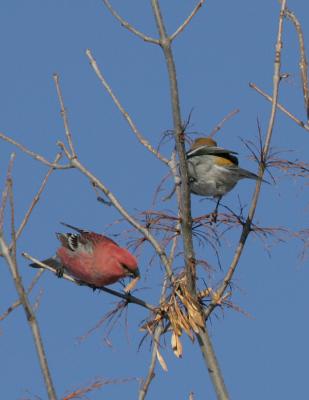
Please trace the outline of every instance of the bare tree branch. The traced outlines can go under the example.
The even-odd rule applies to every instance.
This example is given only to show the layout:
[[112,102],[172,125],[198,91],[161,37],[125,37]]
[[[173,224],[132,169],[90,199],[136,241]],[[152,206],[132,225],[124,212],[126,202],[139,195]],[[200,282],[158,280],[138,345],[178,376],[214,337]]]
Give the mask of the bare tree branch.
[[151,359],[147,376],[145,380],[143,381],[142,386],[139,392],[139,395],[138,400],[143,400],[145,399],[149,389],[151,382],[155,376],[154,370],[155,370],[156,363],[157,359],[157,353],[159,345],[160,337],[163,332],[163,329],[162,324],[158,324],[153,335],[153,345]]
[[[4,320],[9,314],[22,304],[21,300],[16,300],[11,306],[7,308],[7,309],[0,317],[0,321]],[[30,284],[28,289],[27,290],[27,295],[31,293],[31,292],[42,275],[44,271],[44,269],[40,269],[35,276]]]
[[[40,187],[37,193],[34,197],[29,208],[26,213],[16,233],[15,238],[16,236],[15,242],[19,238],[29,219],[34,208],[38,202],[51,174],[55,168],[51,167],[44,178]],[[0,321],[4,319],[15,309],[22,304],[20,300],[17,300],[4,312],[2,316],[0,316]],[[44,271],[43,269],[36,274],[27,290],[27,295],[31,292],[41,276]],[[54,163],[57,164],[61,157],[60,152],[56,157]],[[4,211],[5,201],[2,201],[1,215]],[[9,247],[9,251],[11,251],[13,246],[13,241]],[[0,226],[0,231],[3,231],[3,225]],[[4,190],[2,194],[7,193],[7,190]],[[10,165],[10,170],[12,167],[12,162],[8,165]],[[7,176],[12,175],[9,171]],[[0,218],[1,222],[3,220]]]
[[[1,207],[0,210],[0,232],[3,232],[4,224],[4,216],[5,210],[8,194],[8,184],[6,184],[4,189],[2,193]],[[12,171],[16,155],[15,153],[12,153],[10,157],[10,160],[8,166],[6,177],[6,181],[8,181],[8,179],[11,179]]]
[[59,83],[59,76],[56,74],[54,74],[53,77],[56,87],[58,97],[61,108],[61,115],[63,120],[65,132],[68,144],[71,152],[72,158],[76,158],[76,153],[73,145],[71,132],[70,131],[67,113],[65,109],[63,98],[61,90]]
[[42,156],[41,155],[30,150],[21,144],[2,133],[0,131],[0,138],[12,144],[31,157],[40,162],[50,167],[57,169],[69,169],[73,167],[70,164],[66,165],[61,165],[53,163],[52,163],[47,160]]
[[[34,197],[28,210],[25,215],[23,220],[20,225],[16,233],[16,240],[19,238],[29,219],[34,208],[38,202],[42,193],[45,188],[49,178],[52,173],[55,169],[54,167],[51,167],[48,171],[42,182],[40,187],[37,193]],[[57,153],[54,163],[56,165],[62,156],[61,153]]]
[[93,56],[90,49],[86,49],[86,54],[94,71],[102,84],[123,116],[129,125],[132,131],[135,135],[141,144],[144,146],[161,161],[168,165],[169,161],[154,148],[152,146],[143,136],[137,128],[132,119],[128,113],[121,104],[120,102],[113,92],[111,88],[107,82],[98,66],[96,61]]
[[[162,321],[156,326],[154,331],[152,340],[153,344],[150,364],[149,366],[148,373],[140,388],[138,400],[144,400],[147,394],[151,383],[155,376],[154,372],[156,364],[160,341],[160,337],[164,332]],[[166,277],[163,282],[160,299],[160,305],[164,304],[166,297],[166,293],[168,286],[169,281]],[[173,242],[169,257],[170,260],[174,260],[173,259],[175,248],[177,244],[177,238],[175,238]]]
[[[309,125],[307,125],[302,121],[300,120],[291,113],[279,103],[277,103],[277,107],[292,119],[297,124],[301,127],[308,131],[309,131]],[[271,96],[270,96],[259,88],[258,87],[257,85],[253,83],[249,83],[249,87],[253,88],[255,90],[263,96],[269,101],[271,102],[273,101]]]
[[[181,180],[181,185],[179,197],[179,208],[184,247],[184,252],[186,275],[186,284],[190,295],[193,301],[197,300],[196,287],[196,261],[193,247],[192,234],[191,200],[190,195],[188,174],[185,149],[184,144],[184,134],[181,119],[180,107],[176,71],[171,46],[171,40],[167,35],[160,9],[158,0],[152,0],[152,6],[160,38],[160,44],[164,53],[169,77],[173,117],[174,127],[174,134],[179,161],[179,165]],[[207,346],[205,333],[206,327],[202,329],[197,325],[195,332],[202,352],[207,365],[211,365],[214,369],[210,376],[219,400],[227,400],[228,396],[222,375],[214,353],[212,355],[211,359],[208,360],[209,354],[214,349],[208,348],[209,352],[204,352]],[[196,317],[202,320],[203,311],[201,306]]]
[[236,109],[232,111],[223,118],[212,131],[209,135],[209,137],[213,137],[218,131],[222,129],[222,127],[226,121],[227,122],[230,119],[240,111],[239,109]]
[[176,70],[171,47],[171,42],[167,35],[160,9],[158,0],[152,0],[151,2],[160,38],[160,44],[164,53],[166,63],[169,77],[171,102],[172,102],[172,110],[174,130],[174,134],[177,152],[179,160],[179,166],[181,178],[181,201],[179,205],[184,246],[184,251],[187,281],[190,291],[195,292],[195,286],[196,275],[195,266],[195,258],[192,239],[192,227],[191,204],[188,175],[184,142],[184,135],[181,117]]
[[111,13],[120,23],[123,27],[129,30],[129,31],[145,41],[151,43],[155,44],[159,44],[159,40],[146,35],[138,30],[129,23],[116,12],[108,0],[102,0],[105,5],[107,8]]
[[199,333],[197,336],[205,361],[208,366],[208,371],[217,395],[217,399],[228,399],[229,397],[223,379],[222,374],[220,370],[219,364],[216,357],[215,352],[206,327],[205,327],[204,331],[200,329]]
[[206,0],[200,0],[191,13],[182,24],[177,29],[170,37],[170,40],[173,41],[188,25],[199,10],[203,5],[205,1]]
[[[252,220],[255,214],[257,204],[259,197],[262,181],[257,179],[255,190],[247,218],[242,230],[238,245],[232,261],[221,285],[216,293],[215,299],[211,302],[205,312],[206,320],[217,305],[220,304],[220,300],[231,281],[241,256],[247,239],[251,231]],[[266,160],[269,151],[278,104],[278,99],[280,79],[281,60],[282,38],[283,22],[286,4],[286,0],[282,0],[281,5],[277,38],[276,43],[273,82],[272,106],[265,141],[262,154],[262,160]],[[262,179],[264,173],[265,167],[264,163],[260,161],[259,170],[259,175]]]
[[30,303],[20,275],[16,261],[16,239],[14,217],[14,206],[12,186],[12,178],[8,176],[7,183],[9,196],[11,209],[11,221],[12,243],[12,251],[11,253],[3,237],[3,229],[0,233],[0,244],[1,252],[9,267],[21,303],[22,303],[29,325],[31,329],[42,372],[49,399],[50,400],[57,400],[57,398],[50,372],[38,324]]
[[299,21],[294,12],[291,11],[286,8],[285,10],[285,14],[289,20],[293,23],[297,32],[299,44],[300,56],[299,66],[302,83],[304,99],[306,113],[307,117],[307,121],[309,122],[309,94],[308,77],[307,73],[308,67],[305,50],[304,39],[301,25]]

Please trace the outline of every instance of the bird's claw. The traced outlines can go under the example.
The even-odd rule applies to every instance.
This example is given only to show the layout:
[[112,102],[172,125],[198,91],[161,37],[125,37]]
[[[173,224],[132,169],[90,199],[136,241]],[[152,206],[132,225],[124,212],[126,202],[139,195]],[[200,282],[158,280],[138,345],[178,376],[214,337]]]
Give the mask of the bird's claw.
[[98,289],[99,289],[97,286],[93,285],[88,285],[93,291],[94,292]]
[[56,268],[55,273],[58,278],[62,278],[64,273],[64,269],[63,266],[60,266]]
[[215,211],[211,213],[210,216],[210,224],[215,224],[217,223],[217,219],[218,215],[217,211]]

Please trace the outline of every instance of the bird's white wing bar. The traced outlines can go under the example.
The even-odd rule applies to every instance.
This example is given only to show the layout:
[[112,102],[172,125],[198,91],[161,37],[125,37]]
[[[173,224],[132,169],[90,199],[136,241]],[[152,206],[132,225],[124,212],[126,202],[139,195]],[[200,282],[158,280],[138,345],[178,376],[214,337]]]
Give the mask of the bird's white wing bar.
[[238,154],[237,152],[222,148],[218,147],[202,146],[201,146],[194,149],[190,150],[186,153],[188,159],[189,158],[195,156],[207,155],[211,155],[230,154]]

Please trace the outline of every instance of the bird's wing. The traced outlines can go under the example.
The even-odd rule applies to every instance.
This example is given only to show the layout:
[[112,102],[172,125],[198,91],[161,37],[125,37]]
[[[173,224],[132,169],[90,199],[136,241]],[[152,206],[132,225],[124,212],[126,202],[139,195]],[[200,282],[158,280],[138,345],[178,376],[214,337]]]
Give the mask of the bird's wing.
[[83,238],[84,235],[68,233],[56,233],[56,235],[63,247],[73,252],[80,251],[82,251],[91,252],[93,246],[91,242],[87,241]]
[[187,159],[190,159],[191,157],[198,156],[208,155],[217,156],[217,157],[222,159],[222,164],[224,164],[224,161],[227,161],[227,164],[233,164],[237,166],[238,165],[238,161],[237,157],[232,154],[238,154],[237,152],[218,147],[202,146],[200,146],[195,149],[187,151]]
[[55,233],[62,246],[69,250],[73,252],[81,252],[92,253],[93,249],[96,244],[107,244],[111,243],[118,247],[118,244],[111,239],[103,235],[97,234],[98,233],[88,232],[84,231],[84,232],[80,234],[66,233]]
[[201,146],[194,149],[189,150],[186,154],[188,159],[194,156],[211,155],[223,155],[223,156],[227,155],[238,154],[237,152],[222,148],[218,147],[205,146]]
[[238,163],[239,165],[238,159],[237,157],[231,154],[227,153],[223,154],[219,154],[215,156],[214,155],[216,165],[219,166],[231,168],[238,168]]
[[55,233],[58,239],[64,247],[72,251],[83,251],[91,253],[95,244],[102,243],[109,244],[107,243],[112,243],[117,246],[119,245],[108,237],[103,235],[88,231],[74,226],[63,222],[60,223],[65,226],[78,232],[80,234],[66,233]]
[[100,243],[109,244],[107,243],[112,243],[117,246],[119,247],[117,243],[110,238],[104,235],[95,233],[93,232],[84,232],[84,233],[80,235],[82,241],[91,242],[94,244]]

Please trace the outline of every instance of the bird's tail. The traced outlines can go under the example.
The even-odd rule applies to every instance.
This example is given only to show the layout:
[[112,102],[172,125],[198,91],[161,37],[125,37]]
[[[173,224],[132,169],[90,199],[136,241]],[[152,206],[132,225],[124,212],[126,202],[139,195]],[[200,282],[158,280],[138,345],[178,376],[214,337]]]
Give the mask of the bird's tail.
[[263,179],[262,179],[257,175],[256,174],[251,172],[247,170],[242,168],[238,168],[237,171],[241,177],[242,178],[246,178],[256,180],[260,180],[265,183],[269,184],[270,183]]
[[[56,270],[60,269],[62,266],[62,265],[58,259],[52,257],[45,260],[41,261],[42,263],[47,265],[51,267]],[[36,263],[32,263],[28,266],[35,268],[41,268],[43,267]]]
[[81,234],[86,232],[86,231],[82,229],[71,225],[63,222],[59,222],[63,225],[67,227],[76,231]]

